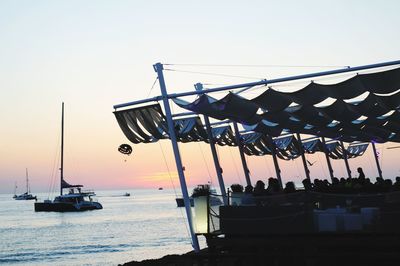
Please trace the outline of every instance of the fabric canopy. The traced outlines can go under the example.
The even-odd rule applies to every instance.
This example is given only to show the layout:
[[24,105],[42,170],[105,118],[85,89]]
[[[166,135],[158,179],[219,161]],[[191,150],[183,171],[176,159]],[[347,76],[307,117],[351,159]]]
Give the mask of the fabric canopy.
[[[155,104],[136,108],[114,112],[116,118],[120,127],[127,138],[133,143],[147,143],[169,138],[165,117],[159,104]],[[300,142],[291,134],[274,138],[267,132],[248,132],[240,135],[240,139],[245,153],[250,156],[254,156],[271,155],[275,147],[276,154],[280,159],[287,160],[295,159],[301,155]],[[190,117],[173,120],[174,128],[177,137],[177,141],[185,143],[202,141],[210,142],[204,125],[198,116]],[[236,137],[230,126],[225,126],[211,127],[213,140],[217,145],[224,146],[237,146],[237,142]],[[330,158],[337,159],[341,159],[345,157],[344,152],[338,141],[333,141],[325,145]],[[306,153],[324,152],[323,143],[317,138],[303,142],[303,148]],[[347,152],[349,158],[353,158],[362,155],[368,146],[368,144],[363,145],[357,144],[355,145],[350,145]],[[246,127],[251,129],[251,126]]]
[[[328,85],[312,82],[304,88],[290,93],[277,91],[271,88],[267,89],[257,97],[249,100],[231,92],[221,99],[217,100],[206,94],[199,96],[195,101],[190,103],[180,99],[174,99],[174,102],[183,108],[218,119],[228,119],[240,123],[254,131],[278,137],[284,130],[293,133],[300,133],[332,138],[347,142],[360,141],[367,142],[372,141],[382,143],[388,141],[400,142],[400,68],[369,74],[359,74],[342,82]],[[330,98],[332,102],[321,107],[316,105]],[[365,94],[364,99],[356,99]]]

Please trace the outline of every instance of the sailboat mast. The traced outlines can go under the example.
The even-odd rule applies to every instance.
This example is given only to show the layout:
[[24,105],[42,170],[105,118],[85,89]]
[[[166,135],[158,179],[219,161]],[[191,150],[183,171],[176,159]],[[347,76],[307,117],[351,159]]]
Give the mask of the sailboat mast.
[[62,102],[62,111],[61,128],[61,159],[60,176],[61,176],[60,181],[60,195],[64,194],[63,193],[63,185],[62,187],[63,179],[63,173],[64,149],[64,102]]
[[29,192],[29,186],[28,175],[28,171],[26,167],[26,190],[28,194]]

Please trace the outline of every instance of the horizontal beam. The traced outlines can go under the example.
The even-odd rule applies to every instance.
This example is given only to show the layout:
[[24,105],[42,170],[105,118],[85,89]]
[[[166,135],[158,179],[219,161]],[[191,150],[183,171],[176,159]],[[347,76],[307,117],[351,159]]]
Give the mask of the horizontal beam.
[[153,102],[157,102],[161,100],[163,98],[160,96],[156,96],[156,97],[145,99],[135,101],[131,102],[124,103],[116,105],[113,106],[114,109],[117,109],[131,106],[146,103]]
[[252,87],[262,85],[266,85],[276,83],[291,81],[302,79],[312,78],[322,76],[328,75],[339,74],[375,68],[396,65],[400,64],[400,60],[395,60],[397,61],[392,61],[388,62],[373,64],[347,68],[343,69],[344,68],[333,70],[313,73],[293,76],[268,80],[264,80],[256,82],[246,83],[228,86],[207,89],[202,91],[193,91],[182,93],[178,93],[167,96],[172,99],[173,98],[188,96],[209,93],[223,91],[237,89],[248,87]]

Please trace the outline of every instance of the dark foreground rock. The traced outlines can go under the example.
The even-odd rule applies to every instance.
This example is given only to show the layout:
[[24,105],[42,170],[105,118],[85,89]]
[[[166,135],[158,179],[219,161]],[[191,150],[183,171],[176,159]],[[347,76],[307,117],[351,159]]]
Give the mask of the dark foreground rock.
[[155,265],[178,266],[256,266],[260,265],[273,266],[292,266],[296,265],[305,266],[377,266],[398,266],[400,259],[400,240],[399,235],[350,235],[331,235],[321,236],[317,235],[276,237],[247,238],[209,239],[208,244],[213,248],[207,249],[203,249],[199,253],[191,252],[181,255],[168,255],[159,259],[149,260],[145,260],[140,262],[134,261],[123,264],[125,266],[144,266]]

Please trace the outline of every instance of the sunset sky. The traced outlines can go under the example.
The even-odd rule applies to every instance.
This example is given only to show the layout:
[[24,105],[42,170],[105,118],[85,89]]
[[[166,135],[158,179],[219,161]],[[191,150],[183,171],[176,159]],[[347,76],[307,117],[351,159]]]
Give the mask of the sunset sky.
[[[170,142],[166,140],[151,144],[133,145],[133,155],[125,156],[117,151],[119,145],[128,142],[119,128],[113,114],[113,105],[160,95],[158,84],[151,90],[156,74],[151,66],[158,62],[169,64],[269,65],[310,67],[210,67],[170,66],[175,69],[196,72],[217,73],[242,77],[233,77],[169,71],[165,72],[168,91],[172,93],[193,90],[193,83],[202,82],[212,87],[319,71],[348,66],[354,66],[400,59],[399,17],[400,1],[394,1],[181,1],[171,0],[167,1],[35,0],[1,0],[0,8],[0,193],[13,193],[14,183],[18,181],[20,193],[24,184],[25,168],[28,168],[33,192],[47,192],[54,169],[59,167],[56,163],[60,140],[61,103],[65,101],[65,176],[70,183],[83,183],[85,187],[97,189],[125,189],[179,186]],[[188,184],[192,186],[212,180],[217,185],[209,147],[205,143],[180,144]],[[226,184],[245,183],[237,149],[220,146],[219,150]],[[400,154],[400,149],[387,149],[396,143],[378,145],[384,176],[390,178],[400,175],[397,159]],[[274,175],[272,159],[267,157],[247,158],[254,182]],[[294,161],[281,162],[283,181],[300,180],[305,177],[300,158]],[[354,175],[358,166],[363,166],[367,176],[376,177],[377,173],[370,147],[364,156],[349,161]],[[311,169],[312,177],[329,178],[323,154],[309,156],[309,161],[318,161]],[[334,162],[334,168],[338,176],[345,175],[344,162]]]

